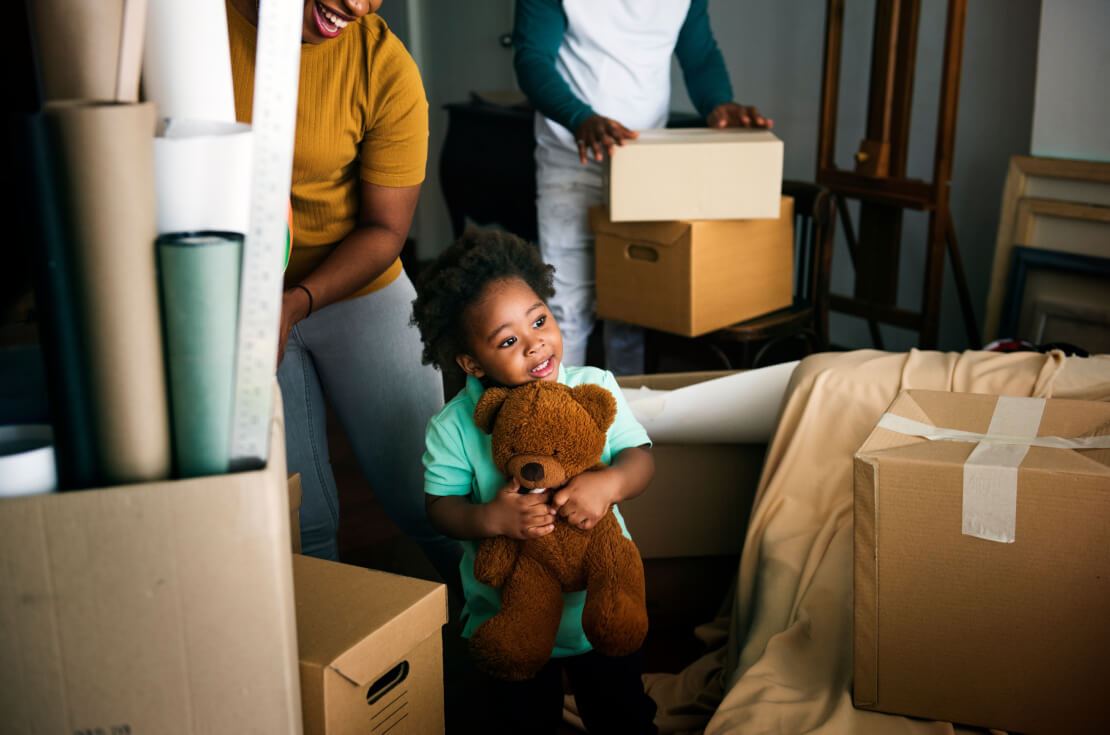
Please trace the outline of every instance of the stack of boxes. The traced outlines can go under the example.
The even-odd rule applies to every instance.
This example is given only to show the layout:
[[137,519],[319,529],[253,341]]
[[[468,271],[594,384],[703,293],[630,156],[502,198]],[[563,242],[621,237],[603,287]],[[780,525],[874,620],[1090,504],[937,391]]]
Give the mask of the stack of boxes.
[[607,170],[608,206],[591,210],[591,226],[596,236],[597,315],[685,336],[696,336],[790,306],[793,299],[793,200],[781,196],[783,145],[770,131],[743,129],[670,129],[645,131],[614,153]]

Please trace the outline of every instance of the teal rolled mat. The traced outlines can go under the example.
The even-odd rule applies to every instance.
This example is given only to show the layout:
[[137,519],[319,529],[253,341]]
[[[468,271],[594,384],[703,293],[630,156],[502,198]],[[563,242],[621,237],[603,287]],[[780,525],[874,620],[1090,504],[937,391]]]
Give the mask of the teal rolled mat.
[[173,452],[177,473],[180,477],[193,477],[228,472],[236,344],[236,330],[243,234],[222,232],[163,234],[157,239],[169,389]]

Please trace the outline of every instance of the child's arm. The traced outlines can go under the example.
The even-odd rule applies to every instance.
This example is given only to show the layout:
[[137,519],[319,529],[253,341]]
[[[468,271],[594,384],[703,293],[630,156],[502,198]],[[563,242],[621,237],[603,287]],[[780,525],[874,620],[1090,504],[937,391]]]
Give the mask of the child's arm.
[[504,535],[519,540],[542,537],[554,529],[554,510],[547,503],[547,494],[519,494],[519,485],[514,479],[505,485],[490,503],[475,504],[460,496],[439,496],[426,494],[426,512],[432,526],[446,536],[458,539],[478,539]]
[[559,513],[571,524],[584,529],[592,528],[608,511],[611,505],[636,497],[642,493],[654,474],[654,460],[648,447],[629,447],[619,452],[609,467],[603,470],[587,472],[576,477],[554,495],[553,503]]

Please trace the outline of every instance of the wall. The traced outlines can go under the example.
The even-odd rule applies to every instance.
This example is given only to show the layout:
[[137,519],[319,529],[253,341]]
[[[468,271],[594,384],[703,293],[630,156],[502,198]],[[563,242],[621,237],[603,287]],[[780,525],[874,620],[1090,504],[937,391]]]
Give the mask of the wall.
[[1032,138],[1032,153],[1038,156],[1110,161],[1110,42],[1106,38],[1110,28],[1110,3],[1105,0],[1067,0],[1067,2],[1046,2],[1042,7],[1037,63],[1036,91]]

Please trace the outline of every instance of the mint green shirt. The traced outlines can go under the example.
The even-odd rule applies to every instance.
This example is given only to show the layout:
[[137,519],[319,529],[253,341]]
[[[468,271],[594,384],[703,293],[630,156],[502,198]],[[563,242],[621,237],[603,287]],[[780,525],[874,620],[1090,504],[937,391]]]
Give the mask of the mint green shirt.
[[[426,433],[426,451],[423,457],[426,493],[439,496],[465,496],[473,503],[484,503],[492,501],[508,479],[497,469],[492,458],[491,437],[478,428],[473,419],[474,409],[484,390],[480,382],[468,376],[466,386],[429,422]],[[557,381],[571,387],[587,383],[597,384],[609,390],[616,398],[617,416],[608,431],[601,461],[607,465],[624,449],[651,444],[647,433],[634,417],[611,372],[591,367],[564,367],[560,365]],[[466,602],[462,613],[464,637],[469,637],[478,626],[500,610],[500,591],[477,581],[474,576],[474,559],[480,540],[462,540],[464,552],[460,568]],[[564,657],[582,654],[592,649],[582,630],[581,619],[585,597],[583,591],[564,594],[564,607],[552,657]],[[613,511],[626,537],[631,538],[615,505]]]

